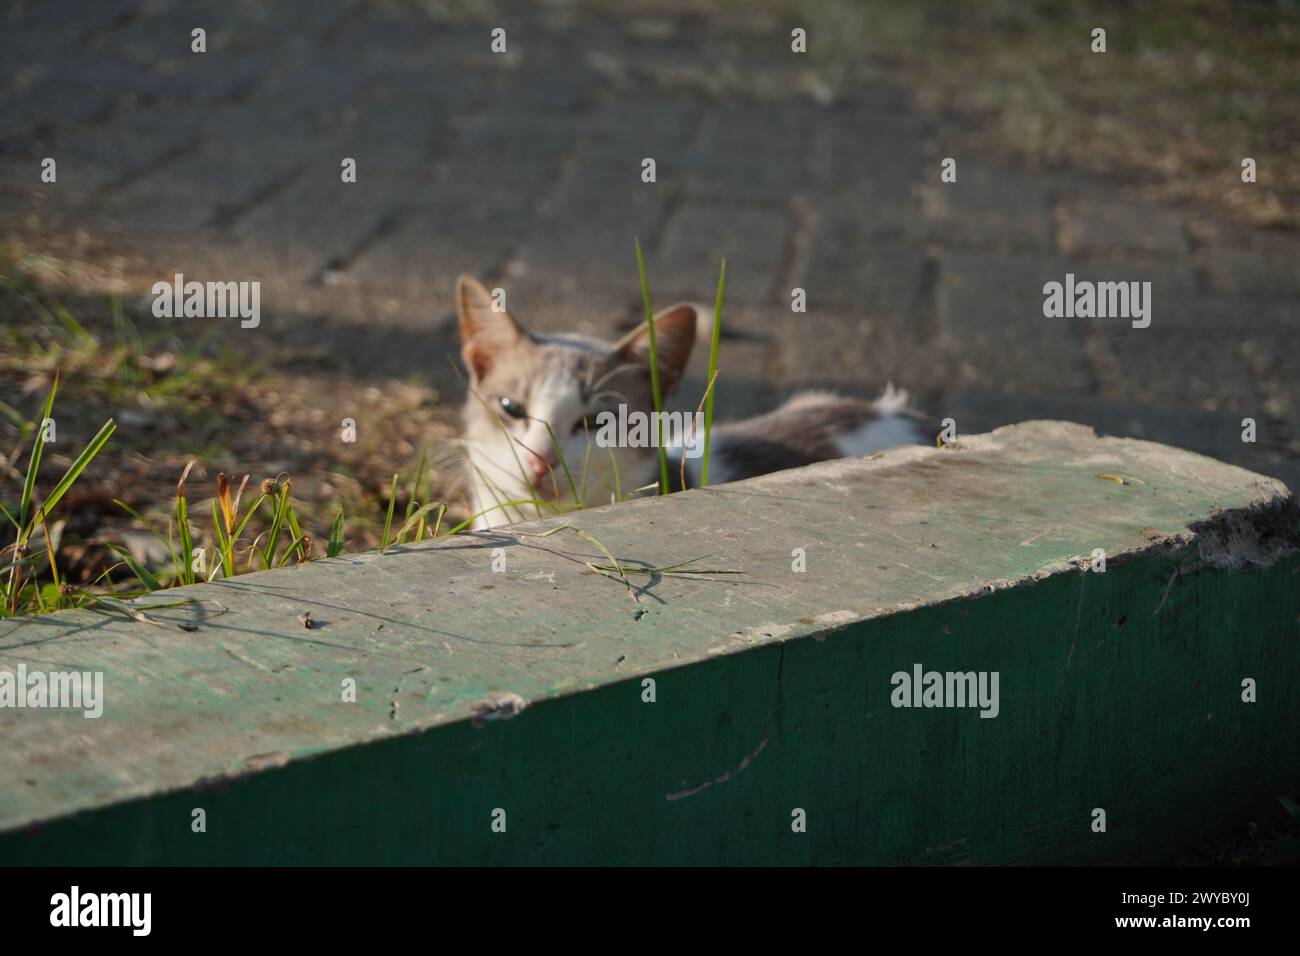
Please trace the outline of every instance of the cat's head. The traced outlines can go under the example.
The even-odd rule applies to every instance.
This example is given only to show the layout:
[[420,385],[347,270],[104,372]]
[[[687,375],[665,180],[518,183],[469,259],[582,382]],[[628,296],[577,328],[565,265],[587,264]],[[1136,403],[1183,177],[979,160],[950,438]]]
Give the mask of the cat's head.
[[[648,329],[643,324],[615,343],[578,335],[544,335],[529,333],[508,311],[495,309],[492,295],[476,278],[461,276],[456,289],[462,356],[469,375],[469,393],[464,410],[464,434],[472,501],[476,514],[504,501],[538,498],[591,506],[606,503],[656,480],[658,451],[652,447],[601,447],[597,442],[597,415],[604,410],[617,413],[619,405],[648,414],[653,411]],[[661,392],[666,398],[680,380],[695,341],[697,314],[693,305],[677,305],[657,313],[655,327]],[[476,521],[476,527],[488,527],[539,516],[538,509],[520,506],[496,508]]]

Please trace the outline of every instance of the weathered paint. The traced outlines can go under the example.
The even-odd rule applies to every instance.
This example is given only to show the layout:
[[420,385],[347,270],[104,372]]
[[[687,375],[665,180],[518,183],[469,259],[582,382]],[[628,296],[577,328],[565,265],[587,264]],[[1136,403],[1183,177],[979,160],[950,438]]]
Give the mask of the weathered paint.
[[[336,560],[186,590],[203,604],[148,613],[161,622],[192,621],[198,631],[64,613],[0,631],[0,665],[106,671],[106,714],[96,721],[54,712],[0,711],[0,863],[950,863],[1159,861],[1194,831],[1209,832],[1259,797],[1300,790],[1300,569],[1287,493],[1278,483],[1199,456],[1142,442],[1097,439],[1081,427],[1031,422],[939,449],[908,449],[571,517],[629,564],[667,565],[707,553],[706,566],[745,570],[738,578],[652,580],[637,609],[616,582],[594,576],[553,551],[603,560],[588,543],[565,535],[540,540],[499,534]],[[891,673],[925,669],[1000,671],[1001,715],[891,707]],[[1105,548],[1107,573],[1078,572],[1069,559]],[[1227,570],[1201,560],[1203,551],[1222,567],[1249,555],[1270,566]],[[357,677],[359,702],[341,703],[340,681]],[[1259,702],[1241,703],[1242,678],[1259,681]],[[790,572],[794,547],[807,547],[808,573]],[[1108,833],[1090,831],[1092,808],[1107,809]],[[207,811],[208,833],[190,832],[193,808]],[[642,677],[655,678],[657,703],[642,703]],[[494,547],[506,548],[507,572],[490,572]],[[807,811],[807,833],[791,832],[794,809]],[[506,810],[507,833],[491,831],[493,809]],[[306,631],[296,619],[306,609],[325,626]],[[1223,555],[1224,528],[1238,532]]]

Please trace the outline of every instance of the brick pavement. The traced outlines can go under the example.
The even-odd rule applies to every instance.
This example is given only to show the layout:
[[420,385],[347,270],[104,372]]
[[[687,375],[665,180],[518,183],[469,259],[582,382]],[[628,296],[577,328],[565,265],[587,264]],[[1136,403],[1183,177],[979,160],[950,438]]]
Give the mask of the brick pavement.
[[[118,287],[136,297],[176,271],[196,279],[260,279],[265,313],[258,348],[305,341],[330,350],[360,378],[426,374],[453,402],[459,387],[444,360],[455,348],[450,309],[454,276],[468,270],[507,288],[512,309],[540,329],[576,328],[609,335],[635,321],[640,303],[631,240],[641,237],[657,299],[711,300],[719,258],[729,257],[728,312],[720,388],[724,416],[748,413],[801,386],[872,393],[890,379],[915,391],[935,417],[953,416],[963,432],[1034,417],[1062,417],[1202,451],[1300,484],[1300,247],[1295,238],[1249,231],[1203,209],[1147,204],[1127,185],[1060,170],[1029,170],[992,156],[959,154],[957,183],[938,181],[948,128],[915,108],[905,82],[890,76],[830,100],[813,94],[786,33],[747,30],[684,10],[617,17],[571,2],[450,5],[437,17],[406,3],[293,0],[200,4],[99,0],[68,5],[13,4],[0,39],[0,234],[38,252],[110,263]],[[1153,325],[1137,331],[1121,320],[1044,319],[1041,286],[1069,272],[1083,278],[1153,282]],[[681,394],[692,406],[703,384],[702,353]],[[42,157],[58,160],[58,183],[39,182]],[[1258,444],[1239,441],[1243,416],[1259,422]],[[208,53],[190,53],[190,29],[207,29]],[[490,29],[507,29],[508,53],[490,53]],[[807,289],[808,313],[790,312],[790,289]],[[358,182],[340,182],[341,158],[357,158]],[[657,183],[641,183],[642,158],[657,160]]]

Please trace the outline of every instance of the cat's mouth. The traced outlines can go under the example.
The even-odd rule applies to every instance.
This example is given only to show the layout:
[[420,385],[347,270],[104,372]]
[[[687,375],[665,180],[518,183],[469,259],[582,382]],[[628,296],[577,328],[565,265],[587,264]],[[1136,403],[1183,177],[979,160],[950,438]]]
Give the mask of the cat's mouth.
[[525,477],[521,480],[520,496],[546,503],[560,503],[565,497],[568,487],[560,470],[556,468],[539,476]]

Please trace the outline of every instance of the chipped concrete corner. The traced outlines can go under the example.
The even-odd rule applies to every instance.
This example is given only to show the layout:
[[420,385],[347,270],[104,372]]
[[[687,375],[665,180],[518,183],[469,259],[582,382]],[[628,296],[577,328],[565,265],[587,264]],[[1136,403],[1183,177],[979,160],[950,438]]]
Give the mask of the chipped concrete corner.
[[1277,562],[1300,552],[1300,503],[1283,488],[1272,501],[1242,510],[1223,512],[1193,526],[1198,555],[1205,565],[1223,571],[1236,571],[1270,568]]
[[527,701],[520,695],[509,692],[491,692],[478,702],[473,711],[472,721],[475,726],[480,726],[486,721],[511,719],[523,711],[528,705]]

